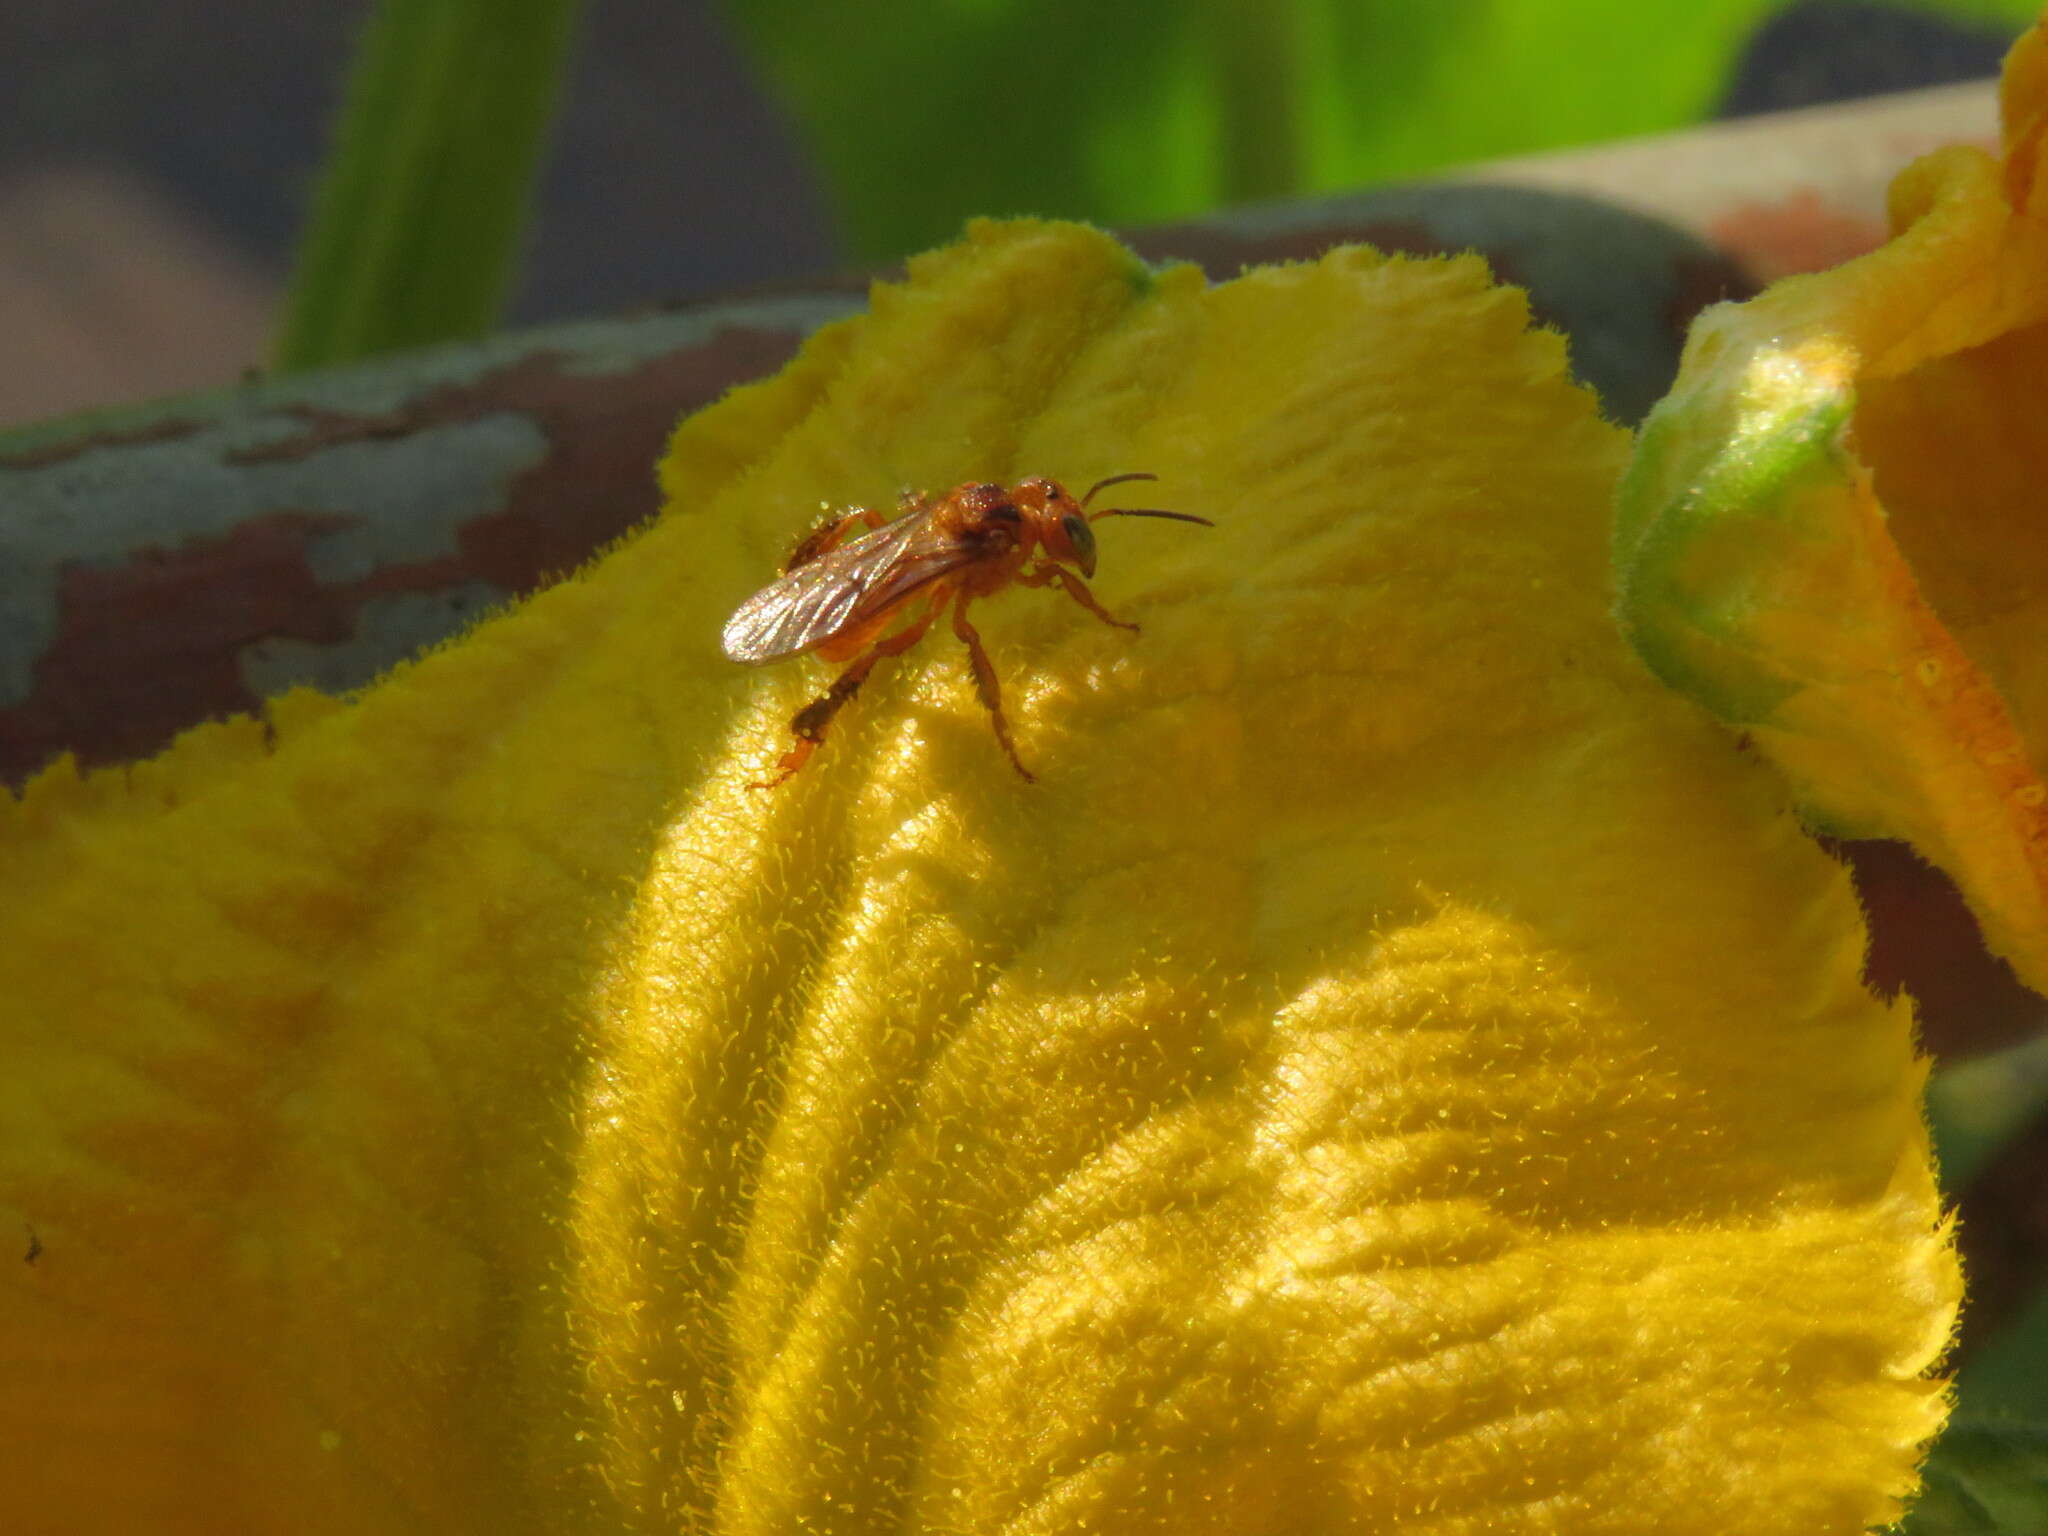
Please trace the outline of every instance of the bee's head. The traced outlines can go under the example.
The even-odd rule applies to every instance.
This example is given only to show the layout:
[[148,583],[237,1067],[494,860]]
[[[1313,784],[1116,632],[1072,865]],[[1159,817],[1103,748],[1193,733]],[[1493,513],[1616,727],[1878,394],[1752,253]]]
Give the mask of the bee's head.
[[1096,564],[1096,543],[1085,508],[1057,481],[1040,477],[1023,481],[1015,488],[1014,497],[1034,522],[1046,556],[1055,562],[1077,567],[1085,578],[1093,575]]
[[1091,522],[1113,516],[1161,518],[1213,526],[1208,519],[1190,514],[1151,508],[1108,508],[1091,512],[1086,509],[1096,494],[1109,485],[1157,478],[1149,473],[1126,473],[1099,481],[1078,501],[1058,482],[1041,476],[1020,482],[1008,494],[1035,529],[1036,535],[1048,559],[1078,568],[1084,577],[1092,577],[1096,567],[1096,544]]

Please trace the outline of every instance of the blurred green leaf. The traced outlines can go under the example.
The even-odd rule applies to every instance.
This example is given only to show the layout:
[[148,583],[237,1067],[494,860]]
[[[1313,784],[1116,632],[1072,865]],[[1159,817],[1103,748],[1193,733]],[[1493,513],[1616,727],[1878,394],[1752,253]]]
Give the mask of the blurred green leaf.
[[1945,1188],[1959,1194],[2004,1145],[2034,1122],[2048,1106],[2048,1035],[2038,1035],[1995,1053],[1965,1059],[1936,1069],[1927,1091],[1927,1108]]
[[[1699,119],[1720,93],[1732,59],[1774,0],[1699,0],[1665,6],[1622,0],[1214,0],[941,0],[725,0],[765,74],[806,131],[857,253],[881,258],[949,239],[969,214],[1041,213],[1136,225],[1237,203],[1361,186],[1497,156],[1668,129]],[[380,0],[365,28],[337,137],[298,260],[277,357],[280,367],[311,366],[484,331],[496,320],[512,275],[534,176],[557,99],[580,0]],[[2035,16],[2035,0],[1908,0],[1920,9],[2015,30]]]
[[559,93],[581,0],[379,0],[360,39],[337,134],[299,252],[276,361],[281,369],[331,364],[401,347],[484,333],[497,321],[513,272],[535,176]]
[[1644,5],[1641,0],[1372,0],[964,0],[726,0],[729,11],[835,187],[844,228],[863,257],[893,256],[950,237],[967,215],[1037,213],[1128,224],[1185,216],[1229,203],[1362,185],[1492,156],[1671,128],[1698,119],[1717,99],[1732,60],[1772,0],[1694,0],[1684,5]]
[[1961,1419],[1951,1425],[1930,1456],[1925,1473],[1925,1492],[1901,1528],[1903,1536],[2037,1536],[2048,1529],[2048,1425]]
[[[1961,1404],[1975,1417],[2016,1417],[2048,1421],[2048,1293],[2037,1288],[2014,1318],[1964,1359],[1957,1378]],[[2038,1528],[2048,1533],[2048,1520]]]

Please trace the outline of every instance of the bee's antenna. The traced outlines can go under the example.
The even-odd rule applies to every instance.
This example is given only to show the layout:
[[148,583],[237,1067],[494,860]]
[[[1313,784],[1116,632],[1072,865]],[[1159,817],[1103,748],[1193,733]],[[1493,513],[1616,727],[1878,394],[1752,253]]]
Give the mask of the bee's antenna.
[[1111,508],[1089,514],[1090,522],[1113,516],[1147,517],[1181,521],[1212,527],[1216,525],[1211,520],[1196,515],[1161,509],[1131,508]]
[[1131,472],[1111,476],[1095,483],[1081,500],[1081,506],[1085,509],[1097,493],[1110,486],[1135,481],[1153,481],[1158,478],[1156,474],[1145,472]]

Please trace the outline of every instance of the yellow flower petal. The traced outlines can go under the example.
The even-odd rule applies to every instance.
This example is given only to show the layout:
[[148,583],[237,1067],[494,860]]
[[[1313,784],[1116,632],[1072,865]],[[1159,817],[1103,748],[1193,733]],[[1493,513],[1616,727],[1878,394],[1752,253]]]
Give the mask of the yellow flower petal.
[[[342,706],[288,699],[270,723],[193,737],[132,781],[46,780],[4,834],[33,888],[0,887],[0,1190],[43,1241],[0,1304],[0,1480],[21,1529],[863,1532],[1858,1531],[1895,1513],[1944,1402],[1927,1373],[1951,1324],[1958,1284],[1929,1172],[1909,1019],[1859,986],[1863,932],[1845,876],[1782,815],[1776,782],[1628,658],[1603,614],[1604,512],[1626,443],[1563,378],[1563,348],[1471,259],[1415,263],[1353,250],[1209,289],[1192,269],[1152,276],[1106,238],[1067,225],[982,225],[792,367],[683,426],[664,470],[671,514],[598,565]],[[810,768],[776,793],[749,791],[824,674],[806,662],[755,674],[718,655],[718,627],[827,499],[887,502],[904,483],[1156,471],[1156,500],[1218,524],[1104,523],[1098,593],[1145,632],[1111,631],[1056,592],[1009,592],[978,608],[1036,787],[1003,761],[957,646],[936,637],[874,678]]]
[[1971,902],[1988,940],[2036,990],[2048,990],[2048,792],[2040,774],[2048,737],[2048,519],[2042,516],[2048,441],[2039,427],[2048,377],[2048,198],[2039,146],[2048,115],[2048,42],[2038,27],[2014,48],[2005,79],[2006,155],[2002,163],[1972,148],[1948,148],[1910,167],[1893,186],[1894,241],[1831,272],[1783,281],[1752,302],[1710,310],[1696,325],[1677,386],[1648,422],[1623,492],[1618,548],[1624,621],[1649,664],[1748,735],[1789,773],[1811,817],[1847,835],[1905,838],[1949,872]]

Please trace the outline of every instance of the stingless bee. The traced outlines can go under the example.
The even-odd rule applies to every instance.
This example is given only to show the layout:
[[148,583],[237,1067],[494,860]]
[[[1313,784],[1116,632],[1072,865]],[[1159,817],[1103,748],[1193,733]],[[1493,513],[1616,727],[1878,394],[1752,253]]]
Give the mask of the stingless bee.
[[1013,745],[994,668],[967,614],[968,604],[1014,583],[1037,588],[1055,583],[1104,623],[1136,632],[1138,625],[1115,618],[1098,603],[1084,580],[1095,573],[1096,545],[1091,523],[1110,517],[1151,517],[1214,526],[1206,517],[1152,508],[1087,509],[1096,494],[1113,485],[1158,477],[1133,472],[1100,480],[1078,501],[1056,480],[1035,476],[1009,486],[971,481],[939,496],[906,492],[893,519],[870,507],[828,519],[799,542],[776,580],[743,602],[723,628],[723,649],[731,660],[757,665],[812,651],[831,663],[848,663],[826,691],[792,717],[796,745],[779,759],[777,776],[754,788],[773,788],[801,769],[824,739],[832,721],[880,660],[908,651],[950,604],[952,629],[967,646],[979,697],[990,713],[997,740],[1023,779],[1033,781]]

